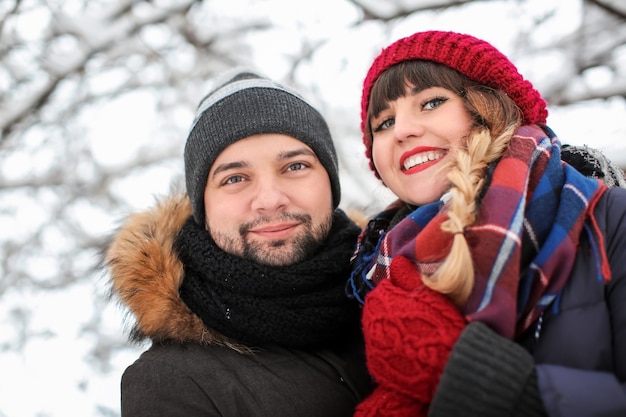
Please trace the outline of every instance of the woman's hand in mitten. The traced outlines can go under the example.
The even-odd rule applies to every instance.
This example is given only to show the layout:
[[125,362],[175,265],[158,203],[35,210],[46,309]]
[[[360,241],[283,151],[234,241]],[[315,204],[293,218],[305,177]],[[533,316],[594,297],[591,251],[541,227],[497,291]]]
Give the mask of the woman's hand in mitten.
[[447,297],[425,286],[415,265],[405,257],[394,257],[390,269],[391,278],[383,281],[366,297],[362,321],[366,347],[367,363],[371,374],[379,384],[410,397],[423,404],[430,404],[450,352],[465,325],[466,321],[457,308]]
[[371,395],[358,405],[355,411],[354,417],[427,417],[428,408],[425,405],[418,402],[414,399],[381,385],[376,388]]

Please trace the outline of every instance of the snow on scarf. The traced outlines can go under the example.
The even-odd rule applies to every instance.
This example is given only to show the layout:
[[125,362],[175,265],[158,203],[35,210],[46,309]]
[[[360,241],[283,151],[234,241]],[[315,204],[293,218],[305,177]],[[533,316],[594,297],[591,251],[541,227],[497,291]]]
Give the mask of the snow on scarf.
[[[513,338],[528,329],[551,302],[558,308],[558,296],[571,272],[578,243],[585,221],[589,218],[601,245],[592,214],[595,204],[606,188],[599,180],[586,177],[567,164],[561,162],[559,140],[547,127],[529,125],[520,127],[493,171],[488,188],[482,198],[476,223],[465,229],[464,234],[470,246],[475,272],[475,283],[464,311],[469,321],[483,321],[504,337]],[[353,271],[346,290],[362,302],[365,294],[360,289],[370,290],[381,280],[389,277],[389,267],[394,256],[404,256],[412,260],[423,274],[431,274],[448,255],[454,235],[440,231],[440,226],[447,218],[443,202],[439,201],[417,208],[389,231],[383,230],[398,210],[397,204],[391,206],[370,222],[370,227],[362,232],[353,260]],[[600,278],[607,281],[611,278],[603,248],[594,247]],[[376,245],[364,244],[365,238],[375,235]]]

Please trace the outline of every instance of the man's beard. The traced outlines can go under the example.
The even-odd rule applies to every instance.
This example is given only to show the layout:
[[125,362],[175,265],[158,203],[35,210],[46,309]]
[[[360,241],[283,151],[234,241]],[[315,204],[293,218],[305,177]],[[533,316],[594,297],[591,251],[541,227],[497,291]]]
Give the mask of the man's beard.
[[[260,264],[275,266],[281,266],[295,264],[310,258],[314,256],[325,241],[332,225],[332,211],[319,226],[313,227],[311,215],[285,213],[278,218],[272,218],[262,217],[240,226],[239,231],[239,239],[235,239],[220,233],[212,233],[213,238],[220,248],[226,252]],[[274,221],[289,221],[293,220],[300,221],[303,228],[295,238],[270,240],[261,242],[257,241],[251,241],[247,238],[249,230],[257,226]]]

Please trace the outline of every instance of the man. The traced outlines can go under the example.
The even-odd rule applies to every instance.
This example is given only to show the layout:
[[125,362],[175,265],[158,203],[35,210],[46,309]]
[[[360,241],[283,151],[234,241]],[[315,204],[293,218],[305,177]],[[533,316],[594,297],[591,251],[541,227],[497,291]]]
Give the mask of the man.
[[151,339],[153,345],[123,373],[121,385],[121,416],[286,416],[352,416],[355,407],[369,392],[369,377],[366,370],[360,335],[359,308],[345,297],[344,286],[350,271],[349,260],[360,229],[338,208],[340,192],[336,152],[324,118],[294,91],[248,71],[228,74],[201,102],[185,146],[186,195],[160,201],[153,210],[131,216],[114,237],[106,255],[113,293],[136,320],[131,335],[133,340]]

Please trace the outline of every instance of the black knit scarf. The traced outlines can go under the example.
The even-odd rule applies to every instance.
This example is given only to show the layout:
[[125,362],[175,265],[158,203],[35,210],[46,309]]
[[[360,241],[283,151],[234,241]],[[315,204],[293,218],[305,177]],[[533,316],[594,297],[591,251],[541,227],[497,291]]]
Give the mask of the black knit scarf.
[[208,328],[215,330],[238,342],[254,345],[274,343],[292,347],[328,344],[359,327],[360,310],[357,303],[346,298],[344,287],[350,272],[350,259],[360,230],[340,209],[333,213],[333,224],[324,247],[311,259],[292,265],[278,267],[259,264],[227,253],[218,248],[208,232],[189,217],[175,240],[174,247],[184,267],[184,277],[180,290],[180,297]]

